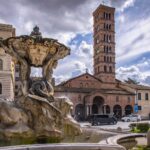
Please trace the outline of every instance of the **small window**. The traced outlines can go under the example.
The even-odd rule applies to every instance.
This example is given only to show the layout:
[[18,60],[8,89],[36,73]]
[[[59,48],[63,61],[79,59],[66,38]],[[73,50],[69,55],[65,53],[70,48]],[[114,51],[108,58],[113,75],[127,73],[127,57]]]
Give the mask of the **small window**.
[[80,83],[80,87],[82,88],[83,87],[83,83]]
[[2,84],[0,82],[0,94],[2,94]]
[[131,97],[128,97],[128,103],[130,103],[131,99]]
[[[87,83],[84,85],[87,87],[89,87],[89,84]],[[99,68],[98,66],[98,70],[99,72]]]
[[78,96],[78,101],[81,101],[81,95]]
[[3,70],[3,61],[4,60],[0,59],[0,70]]
[[141,100],[141,93],[138,93],[138,100]]
[[145,100],[148,100],[149,98],[149,97],[148,93],[145,93]]

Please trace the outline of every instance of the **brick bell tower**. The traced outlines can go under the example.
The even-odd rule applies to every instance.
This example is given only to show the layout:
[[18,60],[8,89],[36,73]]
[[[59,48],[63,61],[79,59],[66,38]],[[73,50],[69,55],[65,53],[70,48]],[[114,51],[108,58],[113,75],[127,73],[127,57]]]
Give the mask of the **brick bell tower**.
[[104,82],[110,83],[114,83],[115,81],[115,22],[114,18],[115,8],[109,7],[104,5],[100,5],[93,13],[93,17],[94,23],[93,27],[94,33],[93,37],[94,43],[94,57],[93,55],[94,61],[94,76],[100,79]]

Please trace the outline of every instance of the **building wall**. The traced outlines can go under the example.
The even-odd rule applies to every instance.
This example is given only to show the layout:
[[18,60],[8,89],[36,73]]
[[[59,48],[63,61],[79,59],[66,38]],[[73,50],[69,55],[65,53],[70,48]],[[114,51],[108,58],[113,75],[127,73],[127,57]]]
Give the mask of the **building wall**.
[[[138,113],[144,118],[150,118],[150,90],[137,90],[137,97],[138,107],[142,107],[140,108],[142,109],[138,108],[141,110],[138,110]],[[138,94],[139,93],[141,93],[141,99],[139,99]],[[145,97],[146,92],[148,95],[148,99],[146,99],[146,95]]]
[[[14,98],[14,64],[12,60],[11,56],[10,56],[4,52],[4,51],[1,47],[0,52],[0,59],[1,59],[3,63],[3,67],[0,71],[0,83],[2,87],[2,93],[0,93],[0,98],[4,98],[9,100],[13,100]],[[0,37],[4,39],[14,36],[15,36],[15,30],[12,25],[10,25],[0,24]]]

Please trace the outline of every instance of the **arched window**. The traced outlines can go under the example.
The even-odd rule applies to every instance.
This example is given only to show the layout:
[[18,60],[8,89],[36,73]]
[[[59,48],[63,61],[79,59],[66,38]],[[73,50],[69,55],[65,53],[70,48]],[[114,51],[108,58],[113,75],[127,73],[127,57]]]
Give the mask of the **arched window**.
[[107,35],[106,41],[109,42],[109,36]]
[[0,94],[2,94],[2,84],[0,82]]
[[104,11],[103,17],[105,20],[106,13]]
[[110,65],[109,70],[109,72],[112,72],[112,67]]
[[[100,71],[100,67],[98,65],[98,74]],[[87,82],[87,84],[88,84],[88,83]]]
[[106,46],[104,46],[104,52],[106,52]]
[[111,47],[110,45],[109,50],[111,53]]
[[[86,82],[85,87],[89,87],[89,84],[87,83]],[[99,66],[98,68],[98,73],[99,71]]]
[[4,60],[0,59],[0,70],[3,70],[3,61]]
[[108,13],[106,13],[106,19],[108,19]]
[[108,17],[110,21],[111,19],[111,14],[108,14]]
[[111,30],[111,25],[109,25],[109,30]]
[[107,52],[108,54],[109,49],[108,45],[107,48]]
[[80,83],[80,87],[82,88],[83,87],[83,83]]
[[111,34],[108,39],[108,42],[111,42]]
[[107,31],[109,29],[109,25],[107,23],[106,27]]
[[107,62],[109,62],[109,57],[107,57]]
[[104,22],[104,29],[106,29],[106,24]]
[[110,56],[110,62],[112,62],[112,58]]
[[104,62],[106,62],[106,56],[104,56]]
[[104,72],[107,72],[107,68],[108,67],[104,66]]
[[106,35],[104,33],[104,42],[106,42]]

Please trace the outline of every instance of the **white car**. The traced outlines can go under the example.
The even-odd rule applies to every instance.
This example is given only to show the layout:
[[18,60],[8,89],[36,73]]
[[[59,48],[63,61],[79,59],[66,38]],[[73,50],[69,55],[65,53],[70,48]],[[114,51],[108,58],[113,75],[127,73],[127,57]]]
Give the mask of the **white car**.
[[133,122],[136,121],[141,121],[141,116],[137,114],[132,114],[128,115],[124,117],[121,118],[122,121],[128,122],[133,121]]

